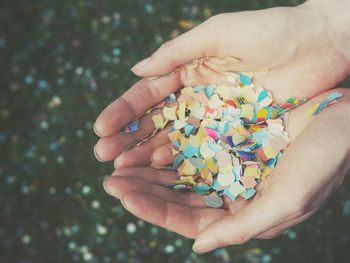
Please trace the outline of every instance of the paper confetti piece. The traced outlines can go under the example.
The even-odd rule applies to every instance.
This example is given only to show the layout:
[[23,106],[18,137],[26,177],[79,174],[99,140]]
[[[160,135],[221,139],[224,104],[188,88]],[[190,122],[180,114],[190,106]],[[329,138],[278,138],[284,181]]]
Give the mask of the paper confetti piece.
[[177,119],[176,112],[176,107],[170,107],[172,108],[166,107],[164,107],[163,110],[163,114],[165,119],[171,120],[175,120]]
[[152,118],[152,119],[154,123],[155,129],[162,129],[164,126],[164,120],[162,115],[160,114],[156,114],[158,115],[154,115]]
[[218,208],[222,207],[223,203],[223,202],[222,198],[218,197],[214,192],[213,194],[207,195],[204,200],[205,200],[206,205],[213,208]]
[[248,86],[252,84],[252,74],[250,73],[244,72],[243,74],[243,71],[240,75],[240,80],[242,84]]

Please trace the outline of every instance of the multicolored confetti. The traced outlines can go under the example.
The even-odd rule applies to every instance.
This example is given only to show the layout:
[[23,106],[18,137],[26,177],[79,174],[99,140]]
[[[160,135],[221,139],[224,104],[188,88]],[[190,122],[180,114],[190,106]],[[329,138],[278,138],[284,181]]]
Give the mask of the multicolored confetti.
[[[222,196],[226,196],[234,201],[239,197],[246,199],[253,197],[256,192],[255,188],[260,181],[271,173],[289,142],[288,134],[284,129],[282,117],[284,113],[304,103],[306,99],[302,100],[291,98],[281,105],[275,104],[270,93],[259,86],[254,86],[252,73],[243,72],[236,76],[235,85],[230,86],[222,85],[215,85],[184,87],[179,94],[171,94],[166,100],[166,106],[152,117],[156,131],[139,143],[143,143],[169,124],[173,126],[168,136],[173,145],[174,160],[172,168],[178,172],[178,179],[168,186],[176,190],[191,190],[206,196],[205,203],[210,207],[217,208],[223,205]],[[343,95],[336,92],[329,95],[322,103],[313,105],[308,112],[309,116],[315,115],[329,105],[334,103]],[[134,132],[139,129],[138,118],[122,130],[126,132]]]
[[183,88],[177,98],[173,93],[168,100],[172,102],[164,107],[162,111],[153,117],[154,123],[156,128],[164,127],[164,123],[171,123],[172,127],[168,136],[172,143],[174,156],[173,169],[177,170],[179,178],[171,186],[175,189],[191,189],[202,195],[207,195],[205,201],[208,206],[217,208],[223,206],[222,196],[224,195],[235,201],[239,196],[245,199],[251,198],[255,193],[255,188],[259,181],[271,173],[282,153],[289,143],[288,135],[283,126],[283,122],[281,117],[283,113],[299,105],[305,101],[292,98],[282,105],[274,104],[271,94],[262,88],[253,84],[251,73],[241,73],[233,86],[215,85],[188,87]]
[[318,114],[325,108],[337,102],[339,98],[341,98],[343,95],[341,93],[337,92],[332,92],[334,93],[329,94],[325,100],[323,102],[315,104],[309,108],[307,114],[309,117],[314,116]]

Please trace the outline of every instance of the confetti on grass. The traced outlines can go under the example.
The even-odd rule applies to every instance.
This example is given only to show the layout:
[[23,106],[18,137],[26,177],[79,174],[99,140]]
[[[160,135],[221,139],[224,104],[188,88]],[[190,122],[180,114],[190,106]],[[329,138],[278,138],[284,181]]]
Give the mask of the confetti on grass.
[[[270,93],[252,82],[252,73],[241,73],[236,80],[236,84],[231,86],[219,85],[184,87],[178,95],[171,94],[165,102],[169,103],[157,114],[152,117],[157,132],[167,125],[172,125],[168,136],[173,145],[174,160],[172,168],[178,172],[178,179],[169,186],[176,190],[191,190],[206,196],[205,201],[208,206],[216,208],[223,206],[222,196],[226,196],[234,201],[239,197],[248,199],[254,196],[256,185],[265,177],[271,173],[289,142],[288,134],[284,129],[282,118],[283,114],[306,101],[292,98],[282,105],[275,104]],[[128,128],[131,131],[135,124]]]
[[339,101],[337,100],[343,96],[342,94],[338,92],[334,92],[327,96],[327,97],[323,102],[315,104],[308,109],[307,115],[310,117],[314,116],[320,113],[322,110],[330,105],[335,103]]

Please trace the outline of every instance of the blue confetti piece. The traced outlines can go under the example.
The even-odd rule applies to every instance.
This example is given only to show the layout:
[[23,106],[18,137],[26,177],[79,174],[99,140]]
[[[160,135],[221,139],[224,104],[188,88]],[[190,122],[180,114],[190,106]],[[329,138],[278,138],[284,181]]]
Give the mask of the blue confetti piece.
[[208,147],[213,151],[215,152],[218,151],[218,147],[216,143],[212,141],[209,141],[208,143]]
[[254,188],[247,188],[244,194],[244,198],[245,200],[249,199],[255,195],[256,191]]
[[125,127],[121,129],[122,132],[126,132],[127,133],[132,132],[130,133],[136,132],[139,128],[139,124],[138,120],[136,120],[132,122]]
[[315,112],[314,115],[321,113],[319,112],[321,111],[327,106],[330,101],[329,99],[328,101],[328,98],[322,102]]
[[186,124],[184,128],[184,129],[186,136],[189,136],[193,131],[195,127],[189,124]]
[[240,79],[241,83],[245,85],[246,86],[248,86],[252,84],[252,78],[248,76],[243,74],[242,72],[240,75]]
[[277,157],[273,158],[272,158],[266,161],[267,166],[272,167],[272,168],[275,167],[275,166],[277,162]]
[[218,190],[219,186],[220,186],[217,179],[213,179],[213,184],[212,182],[211,188],[215,190]]
[[139,128],[139,122],[137,121],[133,121],[135,122],[130,123],[128,126],[131,132],[136,132]]
[[268,134],[265,129],[263,129],[254,133],[253,134],[254,139],[258,142],[256,143],[260,145],[263,143],[263,139],[268,137]]
[[[195,168],[200,169],[204,167],[205,166],[203,162],[202,164],[203,159],[199,158],[190,158],[189,160],[190,162]],[[199,174],[199,171],[197,171],[197,174]]]
[[264,90],[259,94],[258,98],[258,102],[260,102],[264,100],[264,99],[268,97],[268,94],[266,90]]
[[174,170],[178,168],[180,164],[184,159],[184,156],[181,154],[180,154],[177,156],[176,157],[173,163],[173,168]]
[[205,184],[198,184],[194,186],[193,185],[193,189],[197,191],[209,191],[211,187],[209,185]]
[[198,149],[199,148],[194,147],[190,144],[188,144],[185,149],[184,148],[182,152],[185,157],[191,157],[195,155],[197,153]]
[[331,93],[331,94],[327,96],[327,99],[331,101],[332,100],[338,99],[339,98],[343,96],[343,94],[338,92],[333,92],[335,93]]
[[236,200],[237,196],[233,195],[229,189],[230,188],[225,188],[223,192],[223,194],[230,198],[232,201],[233,202]]
[[211,98],[214,92],[215,87],[211,85],[212,86],[206,86],[204,90],[205,93],[208,98]]
[[241,176],[242,170],[242,166],[240,165],[236,165],[235,167],[234,165],[233,172],[233,173],[235,177],[235,181],[239,181]]
[[179,141],[178,140],[174,140],[176,141],[173,141],[173,145],[174,145],[178,148],[180,148],[181,145]]
[[328,104],[334,100],[335,100],[343,96],[342,94],[338,92],[334,92],[327,96],[327,97],[320,105],[314,113],[313,115],[315,115],[319,114],[322,110],[328,106]]
[[203,91],[204,87],[202,86],[195,86],[194,88],[193,86],[193,91],[196,93],[198,93],[202,91]]
[[176,101],[176,95],[173,93],[169,95],[166,100],[167,103],[171,103]]

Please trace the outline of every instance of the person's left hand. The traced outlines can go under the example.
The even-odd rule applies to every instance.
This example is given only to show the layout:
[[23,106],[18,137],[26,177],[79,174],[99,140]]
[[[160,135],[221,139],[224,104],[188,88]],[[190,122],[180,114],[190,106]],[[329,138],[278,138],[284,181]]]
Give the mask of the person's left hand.
[[[341,101],[324,110],[312,119],[306,116],[306,112],[311,105],[321,102],[327,96],[328,92],[312,99],[289,113],[289,120],[286,126],[292,143],[288,146],[273,172],[257,186],[257,193],[253,199],[233,202],[224,197],[225,202],[224,207],[219,209],[207,208],[204,202],[204,197],[192,192],[188,193],[179,192],[163,187],[176,178],[175,172],[154,169],[149,166],[153,153],[153,162],[163,165],[171,163],[173,158],[169,151],[168,139],[165,131],[154,137],[149,141],[124,153],[118,157],[119,166],[110,178],[105,181],[105,189],[111,195],[121,200],[125,208],[139,218],[180,234],[184,236],[196,239],[193,249],[199,253],[207,252],[217,248],[229,245],[244,243],[253,238],[271,238],[306,219],[316,212],[325,202],[330,195],[340,186],[350,168],[350,100],[350,89],[337,89],[344,95]],[[148,167],[126,167],[128,166],[146,166]]]

